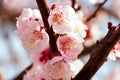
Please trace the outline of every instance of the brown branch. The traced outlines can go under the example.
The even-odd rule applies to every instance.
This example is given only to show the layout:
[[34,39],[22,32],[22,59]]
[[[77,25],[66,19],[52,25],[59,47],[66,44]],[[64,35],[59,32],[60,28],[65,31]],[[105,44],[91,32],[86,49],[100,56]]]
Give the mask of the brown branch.
[[79,6],[78,1],[79,0],[71,0],[72,2],[72,8],[74,8],[75,12],[79,11],[81,8],[81,6]]
[[12,80],[23,80],[23,77],[27,72],[28,71],[31,69],[33,64],[31,64],[23,71],[15,78]]
[[109,31],[107,35],[106,35],[104,39],[97,43],[96,47],[92,50],[91,55],[89,60],[83,68],[73,80],[90,80],[93,76],[104,63],[107,59],[107,57],[112,48],[120,38],[120,25],[118,25],[118,28],[112,27],[109,26]]
[[113,11],[109,9],[105,8],[102,8],[100,9],[106,12],[110,15],[119,20],[120,20],[120,17]]
[[[88,47],[84,47],[84,49],[79,56],[79,57],[89,54],[96,45],[97,44],[94,44]],[[107,12],[108,14],[119,20],[120,20],[120,18],[117,16],[119,15],[117,15],[112,11],[103,7],[99,10],[101,10]]]
[[95,48],[96,44],[94,44],[88,47],[84,47],[83,51],[80,53],[78,57],[80,58],[80,57],[88,54],[92,52],[90,51],[94,50],[92,49]]
[[102,3],[98,4],[98,6],[94,13],[89,17],[86,19],[86,22],[88,22],[93,18],[97,15],[96,14],[103,6],[107,1],[108,0],[104,0]]
[[46,0],[36,0],[36,1],[38,5],[38,7],[41,13],[44,24],[47,29],[47,32],[49,36],[50,40],[49,44],[50,42],[50,47],[53,52],[54,52],[58,49],[56,49],[56,45],[55,41],[56,43],[56,38],[52,29],[52,27],[51,29],[48,22],[49,10],[49,9],[47,5]]

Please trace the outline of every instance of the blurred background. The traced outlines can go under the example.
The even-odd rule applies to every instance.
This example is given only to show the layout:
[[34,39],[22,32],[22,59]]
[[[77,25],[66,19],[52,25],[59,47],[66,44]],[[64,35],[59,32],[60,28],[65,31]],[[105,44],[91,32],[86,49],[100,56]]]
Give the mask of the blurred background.
[[[16,22],[17,16],[18,18],[20,14],[24,7],[25,8],[33,8],[31,9],[37,8],[37,5],[35,0],[0,0],[0,80],[14,80],[14,78],[18,75],[27,67],[31,64],[31,60],[30,55],[22,46],[19,35],[15,34],[16,26]],[[90,30],[88,35],[89,35],[86,39],[85,46],[91,46],[98,40],[102,39],[106,34],[108,30],[107,28],[107,24],[110,20],[113,24],[114,25],[118,25],[120,22],[120,0],[109,0],[100,8],[95,17],[88,21],[86,21],[94,12],[97,8],[99,3],[101,3],[105,0],[79,0],[79,4],[81,7],[80,11],[77,11],[76,15],[77,14],[80,20],[82,20],[87,25]],[[112,61],[108,59],[93,78],[92,80],[120,80],[120,59],[117,59],[117,61]],[[57,3],[61,2],[65,4],[71,5],[71,1],[69,0],[47,0],[48,5],[50,6],[52,3],[57,2]],[[86,63],[89,57],[89,54],[81,57],[81,58],[85,64]]]

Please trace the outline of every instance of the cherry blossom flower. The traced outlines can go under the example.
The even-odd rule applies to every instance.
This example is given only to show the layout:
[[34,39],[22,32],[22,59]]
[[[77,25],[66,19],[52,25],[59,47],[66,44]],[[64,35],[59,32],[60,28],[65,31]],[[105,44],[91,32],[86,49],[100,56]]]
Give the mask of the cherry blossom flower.
[[82,42],[84,42],[84,38],[86,37],[86,30],[88,29],[86,25],[80,21],[77,20],[76,22],[76,26],[74,30],[70,33],[68,34],[75,36],[77,37],[75,38],[77,38]]
[[65,61],[64,60],[62,57],[58,56],[59,57],[54,57],[53,59],[49,61],[44,65],[40,66],[42,65],[34,63],[32,69],[27,72],[28,73],[24,75],[24,79],[22,80],[55,80],[53,79],[58,80],[71,80],[71,78],[75,78],[74,77],[80,70],[83,66],[83,64],[81,60],[77,60],[69,63]]
[[39,28],[40,30],[40,26],[43,26],[43,24],[41,16],[39,10],[35,9],[31,10],[33,9],[27,8],[29,9],[23,9],[22,14],[18,17],[16,27],[17,25],[17,28],[16,33],[21,34],[23,33],[26,28],[30,27],[36,29],[34,28]]
[[52,51],[51,53],[50,47],[47,47],[47,48],[42,51],[42,52],[31,54],[32,59],[33,63],[40,64],[40,65],[44,65],[53,58],[55,57],[59,58],[61,55],[59,51],[53,53]]
[[75,12],[73,8],[69,6],[63,6],[59,5],[57,6],[56,4],[56,7],[54,3],[54,7],[50,12],[50,16],[48,17],[48,21],[51,26],[53,27],[53,31],[58,34],[63,34],[71,32],[75,27],[75,21],[74,21],[76,18]]
[[43,67],[44,74],[42,75],[46,75],[45,78],[45,80],[71,80],[71,74],[70,65],[65,61],[61,58],[59,57],[54,57],[54,58],[46,63]]
[[80,20],[84,21],[84,15],[82,10],[80,10],[76,12],[76,15],[79,20],[80,22]]
[[43,51],[48,45],[49,43],[49,39],[48,35],[45,31],[45,27],[44,27],[43,23],[39,10],[35,9],[31,10],[33,9],[27,8],[29,9],[25,9],[23,10],[21,15],[20,16],[19,18],[18,16],[17,24],[17,28],[16,33],[20,34],[21,35],[21,39],[23,46],[28,52],[35,53]]
[[117,60],[116,59],[116,58],[120,58],[120,40],[119,40],[111,51],[109,55],[108,56],[109,59],[113,61]]
[[75,61],[71,62],[69,62],[71,71],[72,71],[72,78],[74,78],[79,72],[82,68],[84,64],[83,63],[80,59],[76,59]]
[[43,51],[49,44],[49,39],[48,35],[45,31],[44,29],[39,30],[41,31],[33,30],[31,28],[27,28],[21,35],[21,39],[23,46],[28,52],[35,53]]
[[31,70],[27,71],[27,72],[24,76],[23,80],[43,80],[42,73],[43,75],[43,71],[41,66],[39,65],[34,64]]
[[62,35],[64,36],[59,36],[57,40],[57,45],[58,49],[62,55],[66,60],[73,60],[77,59],[78,53],[79,55],[82,50],[83,50],[83,46],[81,41],[75,37],[70,35]]
[[24,9],[22,13],[18,18],[17,23],[17,28],[16,33],[20,34],[21,39],[23,46],[28,52],[33,53],[31,55],[33,63],[33,66],[31,70],[27,72],[28,73],[24,76],[24,80],[71,80],[80,70],[83,66],[83,64],[81,60],[77,60],[77,58],[80,53],[83,49],[83,44],[85,36],[86,38],[86,33],[87,27],[82,22],[77,19],[75,12],[73,8],[67,5],[59,5],[53,4],[51,8],[50,14],[48,18],[48,23],[49,21],[50,26],[52,26],[53,30],[56,34],[60,34],[56,42],[58,51],[54,52],[51,51],[49,44],[49,37],[43,24],[43,22],[40,14],[38,10],[36,9]]

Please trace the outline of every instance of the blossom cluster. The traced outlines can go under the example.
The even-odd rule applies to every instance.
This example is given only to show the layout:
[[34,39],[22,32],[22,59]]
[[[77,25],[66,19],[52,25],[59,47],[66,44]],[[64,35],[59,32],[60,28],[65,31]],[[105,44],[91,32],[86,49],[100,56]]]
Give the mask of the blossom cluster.
[[74,10],[71,6],[65,5],[59,5],[53,4],[50,9],[50,14],[48,18],[49,25],[51,26],[54,32],[54,33],[59,35],[56,42],[58,50],[56,52],[52,52],[49,45],[49,36],[46,31],[48,31],[47,30],[44,25],[39,10],[35,9],[25,9],[23,10],[21,15],[18,17],[17,22],[17,28],[16,33],[19,34],[24,48],[30,53],[31,53],[32,61],[33,61],[33,65],[32,69],[28,71],[26,75],[24,75],[24,80],[71,80],[80,70],[83,66],[83,65],[82,61],[77,59],[78,56],[83,49],[83,45],[84,39],[86,36],[86,32],[87,28],[86,25],[81,22],[77,17]]

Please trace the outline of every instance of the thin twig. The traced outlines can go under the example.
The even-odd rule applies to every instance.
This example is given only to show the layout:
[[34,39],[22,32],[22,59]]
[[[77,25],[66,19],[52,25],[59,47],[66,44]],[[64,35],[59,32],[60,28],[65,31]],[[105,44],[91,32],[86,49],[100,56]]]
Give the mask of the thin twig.
[[119,20],[120,20],[120,17],[113,11],[109,9],[103,7],[103,8],[100,9],[104,11],[108,13],[106,14],[108,14]]
[[102,3],[98,4],[98,6],[94,13],[88,18],[87,17],[86,22],[88,22],[93,18],[95,17],[97,12],[100,10],[107,1],[108,0],[104,0]]
[[53,52],[55,52],[57,50],[56,47],[57,49],[56,45],[55,41],[56,43],[56,38],[52,29],[51,27],[50,29],[50,26],[48,22],[49,10],[48,6],[46,2],[46,0],[36,0],[36,1],[38,5],[38,7],[41,13],[44,24],[47,29],[47,32],[49,36],[50,40],[49,44],[50,42],[50,47]]
[[80,10],[81,8],[81,6],[79,6],[78,1],[79,0],[71,0],[72,2],[72,9],[73,7],[76,12]]
[[118,28],[113,27],[109,27],[109,31],[107,35],[106,35],[104,39],[97,43],[96,47],[92,50],[91,55],[89,60],[86,64],[78,74],[73,80],[91,80],[91,79],[98,70],[104,63],[107,59],[107,57],[109,54],[109,53],[113,47],[120,38],[120,25],[118,25]]

